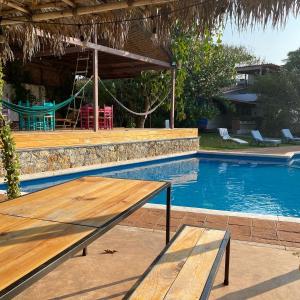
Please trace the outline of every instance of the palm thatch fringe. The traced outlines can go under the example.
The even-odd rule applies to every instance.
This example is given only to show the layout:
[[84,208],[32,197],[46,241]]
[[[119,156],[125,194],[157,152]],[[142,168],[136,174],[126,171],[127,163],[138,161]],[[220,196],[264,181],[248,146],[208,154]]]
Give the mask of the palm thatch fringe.
[[[200,33],[214,28],[221,25],[226,21],[230,21],[242,28],[248,25],[254,26],[258,24],[265,26],[270,22],[274,27],[284,25],[289,14],[299,15],[300,1],[296,0],[171,0],[155,5],[149,0],[149,5],[138,7],[133,6],[126,9],[113,10],[95,14],[75,15],[71,17],[51,19],[38,22],[32,22],[26,13],[26,9],[35,14],[62,11],[70,8],[69,1],[55,2],[47,0],[34,1],[30,0],[23,0],[21,9],[14,9],[5,5],[5,1],[0,1],[0,22],[4,41],[0,45],[0,54],[3,61],[15,58],[12,49],[17,47],[23,53],[24,59],[29,59],[43,47],[49,49],[56,55],[62,55],[67,46],[64,37],[84,38],[89,41],[93,35],[93,31],[96,26],[100,41],[106,40],[109,46],[122,49],[127,38],[133,22],[150,32],[155,30],[156,42],[160,44],[167,44],[170,38],[170,34],[176,24],[180,23],[183,30],[196,25]],[[76,0],[77,7],[93,7],[93,1]],[[24,23],[5,25],[8,21],[20,20],[21,17]],[[44,37],[38,37],[37,30],[44,32]],[[105,3],[116,3],[118,0],[110,0]],[[132,0],[127,3],[136,1]]]

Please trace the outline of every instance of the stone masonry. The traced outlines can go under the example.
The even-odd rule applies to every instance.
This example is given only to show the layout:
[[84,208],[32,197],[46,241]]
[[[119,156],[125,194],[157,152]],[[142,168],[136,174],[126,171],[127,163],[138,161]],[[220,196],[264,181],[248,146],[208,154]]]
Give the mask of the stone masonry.
[[[29,174],[66,169],[84,166],[88,166],[97,164],[122,161],[152,157],[190,151],[196,151],[199,147],[199,138],[184,138],[182,139],[159,140],[127,143],[90,145],[54,148],[32,149],[18,150],[21,167],[21,174]],[[3,168],[1,166],[1,176],[3,176],[4,172]]]

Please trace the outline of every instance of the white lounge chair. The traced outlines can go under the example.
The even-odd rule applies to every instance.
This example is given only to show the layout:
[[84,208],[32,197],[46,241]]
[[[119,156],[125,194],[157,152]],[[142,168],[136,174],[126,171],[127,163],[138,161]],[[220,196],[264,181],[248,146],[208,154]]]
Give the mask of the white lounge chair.
[[280,139],[264,138],[262,136],[259,130],[252,130],[251,133],[253,138],[256,143],[261,144],[269,144],[276,145],[278,146],[281,142],[281,140]]
[[293,142],[300,143],[300,138],[298,137],[294,137],[289,129],[282,129],[281,132],[284,139],[288,142],[293,143]]
[[219,133],[222,139],[225,140],[230,140],[240,144],[248,144],[248,142],[244,140],[236,138],[232,138],[229,134],[227,128],[218,128]]

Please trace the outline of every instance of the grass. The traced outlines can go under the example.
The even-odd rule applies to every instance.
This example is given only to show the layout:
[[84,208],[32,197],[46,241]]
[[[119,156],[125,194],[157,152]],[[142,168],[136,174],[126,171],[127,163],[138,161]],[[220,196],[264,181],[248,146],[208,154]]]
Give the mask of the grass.
[[[271,146],[261,146],[253,143],[253,139],[249,136],[238,136],[230,135],[233,137],[237,137],[242,139],[248,141],[249,144],[239,144],[232,141],[225,141],[220,138],[219,134],[213,133],[201,133],[200,138],[200,147],[201,149],[210,150],[227,150],[242,149],[263,147],[274,148]],[[278,146],[280,147],[291,146],[294,144],[287,144],[283,143]]]
[[232,141],[226,141],[222,140],[218,134],[212,133],[201,133],[200,140],[200,145],[201,149],[212,150],[222,150],[241,149],[245,149],[253,147],[257,147],[257,145],[255,145],[251,144],[252,139],[249,137],[244,137],[243,135],[242,139],[247,141],[250,143],[248,144],[239,144]]

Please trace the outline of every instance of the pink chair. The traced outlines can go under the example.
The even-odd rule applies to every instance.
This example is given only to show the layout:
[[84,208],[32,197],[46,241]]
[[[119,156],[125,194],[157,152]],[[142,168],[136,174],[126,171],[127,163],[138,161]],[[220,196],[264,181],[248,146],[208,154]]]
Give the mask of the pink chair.
[[94,111],[93,106],[89,105],[84,105],[86,106],[81,107],[80,111],[80,115],[81,129],[92,129],[93,127]]
[[99,128],[102,129],[113,129],[113,106],[104,106],[104,108],[103,109],[99,109]]

